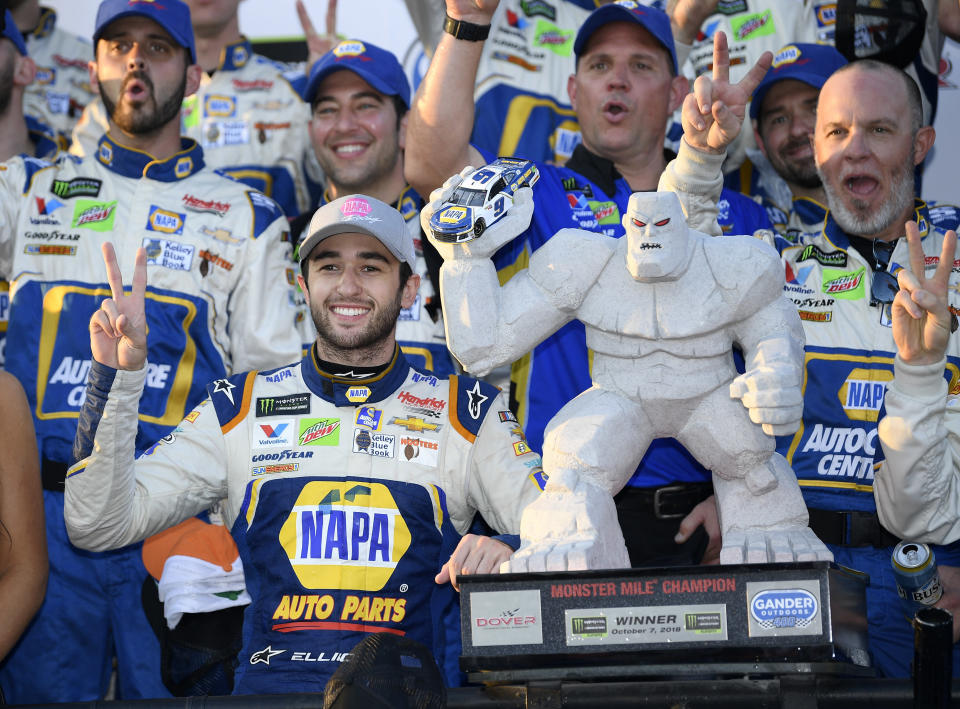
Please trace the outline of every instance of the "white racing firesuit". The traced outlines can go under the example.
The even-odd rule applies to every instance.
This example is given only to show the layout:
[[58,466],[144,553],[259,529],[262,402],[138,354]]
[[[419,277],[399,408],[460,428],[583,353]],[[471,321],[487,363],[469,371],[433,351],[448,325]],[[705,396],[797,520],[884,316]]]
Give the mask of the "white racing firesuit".
[[[147,249],[146,314],[150,363],[136,427],[134,413],[123,422],[140,451],[169,432],[204,395],[205,383],[239,370],[273,366],[298,358],[301,347],[293,329],[298,310],[295,304],[287,222],[278,206],[260,193],[204,167],[203,152],[192,140],[184,140],[182,151],[162,161],[102,137],[95,157],[82,159],[64,154],[54,163],[21,156],[0,166],[0,275],[11,281],[5,367],[23,383],[33,413],[42,465],[51,568],[46,603],[0,671],[0,684],[12,702],[78,701],[101,698],[109,680],[111,655],[116,652],[123,697],[167,696],[159,678],[159,648],[139,606],[140,588],[145,574],[138,548],[101,555],[81,554],[69,545],[62,519],[62,481],[69,461],[91,360],[88,324],[91,315],[110,294],[100,246],[111,240],[129,287],[137,247]],[[133,597],[132,607],[116,608]]]
[[37,27],[23,34],[28,53],[35,63],[37,68],[35,79],[27,88],[24,95],[24,115],[35,117],[68,140],[86,105],[96,98],[96,92],[91,88],[87,63],[94,58],[90,41],[57,27],[57,16],[55,10],[43,7]]
[[[943,360],[931,365],[908,365],[897,356],[894,361],[894,378],[888,385],[885,401],[886,415],[878,425],[878,437],[886,456],[886,464],[877,472],[874,493],[879,517],[887,528],[911,540],[943,544],[957,541],[960,537],[960,402],[956,365]],[[953,375],[949,384],[944,375],[945,367]]]
[[[226,46],[222,53],[220,65],[212,75],[204,72],[198,92],[185,98],[181,115],[181,133],[197,141],[202,146],[207,164],[256,189],[275,200],[291,218],[313,205],[320,190],[321,171],[312,150],[307,127],[310,116],[309,107],[284,75],[286,66],[253,53],[250,41],[245,40]],[[79,155],[92,154],[99,138],[109,128],[103,102],[99,98],[88,106],[74,131],[71,151]],[[301,77],[299,71],[290,76]]]
[[66,516],[72,541],[86,549],[107,549],[128,544],[178,522],[224,498],[223,517],[237,542],[252,603],[245,610],[242,648],[235,677],[235,693],[321,692],[328,678],[366,633],[385,632],[405,635],[430,647],[449,682],[456,682],[460,642],[457,592],[433,580],[479,512],[499,532],[517,533],[522,509],[540,493],[544,482],[539,456],[530,450],[502,392],[470,377],[441,377],[411,367],[398,347],[386,371],[368,379],[340,378],[321,371],[313,348],[300,362],[271,371],[240,374],[210,383],[207,398],[168,436],[134,462],[134,436],[124,422],[135,410],[149,369],[128,373],[93,364],[66,493]]

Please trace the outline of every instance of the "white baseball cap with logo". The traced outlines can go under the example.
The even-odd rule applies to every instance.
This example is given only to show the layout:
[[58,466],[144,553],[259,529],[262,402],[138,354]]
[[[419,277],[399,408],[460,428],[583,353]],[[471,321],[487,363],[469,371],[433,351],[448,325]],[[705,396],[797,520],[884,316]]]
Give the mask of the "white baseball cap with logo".
[[369,235],[380,241],[399,261],[408,263],[411,269],[416,271],[416,254],[413,239],[409,232],[403,216],[393,207],[375,198],[357,193],[339,198],[319,208],[312,217],[307,232],[308,236],[299,247],[299,261],[301,268],[312,250],[325,238],[342,233],[357,233]]

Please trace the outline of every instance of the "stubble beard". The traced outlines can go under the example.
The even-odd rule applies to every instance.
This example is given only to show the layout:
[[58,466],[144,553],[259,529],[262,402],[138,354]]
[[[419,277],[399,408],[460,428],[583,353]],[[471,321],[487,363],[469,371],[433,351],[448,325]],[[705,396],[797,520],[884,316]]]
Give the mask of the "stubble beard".
[[148,98],[135,109],[128,104],[118,105],[118,102],[111,99],[102,82],[99,85],[99,92],[108,115],[113,123],[124,132],[131,135],[148,135],[157,132],[172,120],[178,119],[186,88],[186,74],[178,87],[161,105],[157,104],[155,87],[151,79],[143,71],[132,71],[124,78],[118,95],[122,97],[126,83],[133,79],[140,79],[146,86]]
[[783,153],[799,146],[796,141],[791,141],[780,148],[771,162],[776,172],[786,181],[807,189],[821,187],[822,181],[812,156],[806,160],[798,161],[784,157]]
[[394,301],[386,307],[378,311],[366,327],[345,332],[337,330],[331,323],[326,301],[319,305],[310,304],[311,314],[318,337],[328,354],[324,359],[330,359],[332,354],[337,361],[360,363],[366,353],[374,354],[392,334],[396,325],[402,306],[403,286],[398,289]]
[[846,233],[866,237],[879,234],[887,229],[913,205],[914,195],[914,166],[912,160],[908,159],[894,176],[889,198],[885,200],[874,210],[868,202],[853,198],[853,210],[845,204],[841,197],[832,187],[829,181],[820,173],[830,212],[837,223]]

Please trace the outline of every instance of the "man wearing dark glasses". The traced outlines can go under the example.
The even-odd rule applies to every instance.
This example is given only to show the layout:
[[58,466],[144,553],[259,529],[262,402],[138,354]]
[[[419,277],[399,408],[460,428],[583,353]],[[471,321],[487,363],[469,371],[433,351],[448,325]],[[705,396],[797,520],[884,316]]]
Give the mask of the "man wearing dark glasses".
[[[884,676],[909,677],[913,648],[913,630],[901,612],[890,562],[892,547],[900,540],[880,524],[873,496],[874,474],[886,465],[877,427],[888,383],[894,378],[895,341],[890,308],[898,291],[896,273],[911,263],[903,224],[915,221],[924,256],[915,258],[920,268],[936,268],[945,236],[925,203],[915,198],[913,174],[934,143],[934,129],[922,125],[920,94],[915,82],[897,68],[871,61],[858,61],[836,71],[821,88],[812,143],[829,210],[821,230],[788,240],[778,236],[773,239],[785,266],[785,293],[797,306],[806,334],[803,422],[797,434],[778,438],[778,449],[793,465],[810,512],[810,526],[832,550],[838,563],[870,574],[867,602],[871,652],[874,664]],[[704,196],[708,179],[718,178],[732,112],[713,104],[709,79],[701,76],[694,95],[685,103],[685,149],[672,168],[680,179],[675,180]],[[941,376],[960,371],[960,339],[950,337],[945,364],[940,367]],[[960,269],[952,267],[946,288],[949,306],[960,307]],[[941,567],[960,564],[960,553],[951,547],[935,548]],[[692,227],[703,229],[707,212],[692,215]],[[692,160],[686,148],[698,148]],[[721,154],[708,155],[711,146]],[[955,653],[954,672],[960,667]]]

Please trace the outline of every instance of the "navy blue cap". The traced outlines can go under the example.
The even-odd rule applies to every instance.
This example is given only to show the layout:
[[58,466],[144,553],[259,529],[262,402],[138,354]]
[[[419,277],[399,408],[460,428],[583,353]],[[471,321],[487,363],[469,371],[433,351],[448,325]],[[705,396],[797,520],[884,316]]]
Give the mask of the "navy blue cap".
[[352,71],[381,93],[390,96],[398,96],[409,109],[410,103],[410,87],[406,76],[399,62],[393,54],[370,43],[357,40],[344,40],[317,60],[311,69],[304,95],[305,100],[309,103],[313,103],[320,84],[324,78],[337,71],[344,70]]
[[574,51],[577,57],[581,56],[591,35],[605,25],[612,22],[631,22],[640,25],[656,38],[668,52],[672,60],[673,73],[677,73],[678,69],[677,57],[669,19],[666,13],[658,9],[633,0],[621,0],[599,7],[590,14],[579,29],[574,44]]
[[10,10],[8,9],[4,11],[4,17],[5,23],[3,31],[3,37],[7,38],[14,44],[21,55],[27,56],[28,54],[24,40],[15,23]]
[[796,43],[785,46],[775,54],[772,65],[754,92],[749,109],[750,117],[757,120],[765,96],[774,83],[787,79],[799,81],[819,90],[826,81],[835,71],[848,63],[844,56],[831,45]]
[[185,3],[179,0],[103,0],[98,9],[93,38],[94,47],[109,24],[119,19],[130,16],[141,16],[153,20],[169,33],[175,42],[189,51],[192,63],[197,63],[194,36],[189,8]]

